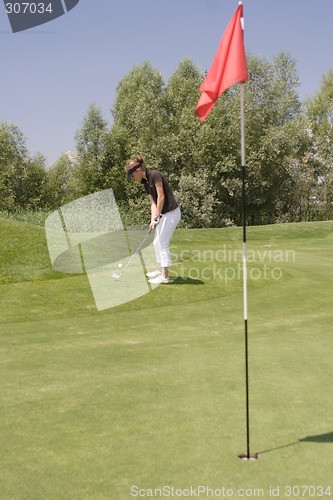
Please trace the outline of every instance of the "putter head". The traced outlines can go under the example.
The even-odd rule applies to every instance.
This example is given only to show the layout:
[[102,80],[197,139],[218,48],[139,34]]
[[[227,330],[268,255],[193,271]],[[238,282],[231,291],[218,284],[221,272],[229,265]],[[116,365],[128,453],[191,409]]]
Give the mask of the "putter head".
[[119,275],[115,273],[114,274],[113,273],[111,277],[114,279],[119,279],[120,275]]

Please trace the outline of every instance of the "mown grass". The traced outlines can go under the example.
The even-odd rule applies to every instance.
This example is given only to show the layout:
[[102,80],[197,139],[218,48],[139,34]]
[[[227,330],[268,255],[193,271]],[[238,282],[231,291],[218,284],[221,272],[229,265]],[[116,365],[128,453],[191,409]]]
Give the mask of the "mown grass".
[[268,499],[270,487],[280,486],[280,498],[287,485],[332,485],[333,445],[332,400],[332,334],[333,222],[294,224],[248,228],[248,251],[253,258],[249,265],[249,325],[251,450],[260,454],[257,462],[243,462],[237,456],[246,450],[245,409],[244,342],[242,279],[238,274],[242,234],[239,228],[211,230],[177,230],[173,243],[175,283],[156,290],[130,303],[97,313],[86,275],[67,276],[53,271],[49,262],[43,227],[24,222],[0,220],[1,232],[0,306],[1,354],[1,416],[0,497],[6,499],[131,499],[131,486],[150,489],[168,486],[181,489],[206,485],[213,489],[261,489]]

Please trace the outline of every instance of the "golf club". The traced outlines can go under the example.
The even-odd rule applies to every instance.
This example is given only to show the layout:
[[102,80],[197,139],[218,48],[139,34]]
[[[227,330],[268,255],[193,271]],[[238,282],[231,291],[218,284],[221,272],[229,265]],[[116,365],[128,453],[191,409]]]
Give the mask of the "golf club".
[[138,253],[150,234],[151,233],[151,229],[150,228],[142,241],[138,247],[128,261],[125,266],[122,270],[120,274],[115,274],[117,273],[112,274],[112,278],[116,279],[120,279],[120,278],[127,268],[137,254]]

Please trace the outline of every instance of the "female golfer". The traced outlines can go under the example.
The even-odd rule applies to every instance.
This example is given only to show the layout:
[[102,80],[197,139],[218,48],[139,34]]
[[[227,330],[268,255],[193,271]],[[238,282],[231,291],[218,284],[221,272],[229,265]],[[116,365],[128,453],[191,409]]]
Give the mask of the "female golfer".
[[125,169],[128,181],[133,179],[142,183],[149,198],[151,206],[151,218],[149,228],[155,230],[154,245],[157,262],[159,266],[158,270],[146,273],[150,283],[156,284],[161,283],[165,284],[169,283],[169,268],[172,263],[169,248],[170,242],[175,229],[181,218],[181,212],[173,193],[164,175],[156,170],[151,170],[147,169],[145,161],[141,156],[138,156],[126,165]]

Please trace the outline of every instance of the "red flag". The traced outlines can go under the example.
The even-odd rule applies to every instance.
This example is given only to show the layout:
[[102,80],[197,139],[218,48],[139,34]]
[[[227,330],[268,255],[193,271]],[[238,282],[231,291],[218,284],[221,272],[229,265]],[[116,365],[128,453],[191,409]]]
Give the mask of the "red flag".
[[242,23],[243,19],[243,5],[240,3],[234,15],[228,25],[221,40],[217,51],[209,71],[200,89],[202,93],[196,108],[196,114],[202,122],[206,119],[218,98],[227,88],[238,82],[244,82],[248,80],[248,74],[244,44],[243,28]]

